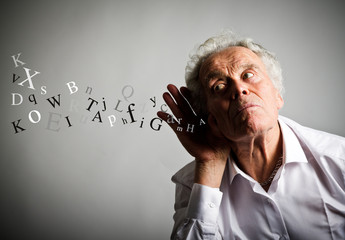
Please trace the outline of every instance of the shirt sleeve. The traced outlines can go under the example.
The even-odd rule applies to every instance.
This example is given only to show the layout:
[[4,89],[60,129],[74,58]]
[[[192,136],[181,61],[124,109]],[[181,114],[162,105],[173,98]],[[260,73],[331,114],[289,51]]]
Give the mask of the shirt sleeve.
[[171,239],[222,239],[218,229],[217,220],[219,212],[219,209],[223,193],[217,189],[195,183],[191,189],[181,184],[177,183],[176,188],[175,210],[174,219],[175,223],[171,237]]

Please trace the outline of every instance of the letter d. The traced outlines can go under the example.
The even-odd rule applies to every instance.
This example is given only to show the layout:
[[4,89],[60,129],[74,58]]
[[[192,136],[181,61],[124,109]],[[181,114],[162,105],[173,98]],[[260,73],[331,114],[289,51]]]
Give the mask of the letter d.
[[[12,105],[14,106],[15,105],[19,105],[23,102],[23,98],[21,94],[17,93],[12,93]],[[18,96],[20,100],[19,101],[18,103],[16,103],[15,99],[16,101],[16,96]]]

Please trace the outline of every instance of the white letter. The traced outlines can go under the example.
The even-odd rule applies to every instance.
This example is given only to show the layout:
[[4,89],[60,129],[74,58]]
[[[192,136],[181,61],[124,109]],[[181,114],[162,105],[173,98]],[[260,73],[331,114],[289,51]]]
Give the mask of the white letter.
[[[29,116],[28,116],[30,121],[33,123],[38,123],[40,121],[41,117],[40,113],[36,110],[32,110],[29,114]],[[37,115],[37,119],[38,117],[37,121],[34,121],[31,115],[32,115],[32,114],[34,111]]]
[[41,93],[42,95],[46,95],[47,91],[46,90],[46,86],[41,86]]
[[115,125],[113,125],[116,121],[116,117],[113,115],[112,115],[108,116],[108,117],[110,124],[110,126],[112,127]]
[[34,90],[35,90],[35,89],[32,82],[31,78],[40,73],[41,72],[34,71],[36,72],[32,75],[30,75],[30,69],[24,67],[25,73],[26,71],[27,78],[28,79],[26,79],[20,83],[17,84],[23,86],[23,83],[27,81],[29,81],[29,87],[27,88],[30,88]]
[[168,106],[166,104],[162,104],[161,107],[161,111],[163,112],[167,112],[168,110],[169,109],[164,110],[163,107],[164,106]]
[[[22,103],[23,99],[22,95],[18,93],[12,93],[12,105],[20,105]],[[19,103],[15,103],[15,96],[19,96],[20,98],[20,99]]]
[[[65,84],[68,86],[68,87],[70,91],[70,94],[72,94],[78,91],[78,87],[76,85],[74,81],[72,81]],[[74,91],[71,89],[76,89]]]
[[187,127],[187,132],[192,132],[193,134],[194,127],[193,123],[190,127],[190,124],[188,124]]
[[18,67],[18,64],[16,63],[20,63],[22,65],[26,64],[18,59],[20,57],[21,53],[18,53],[17,56],[13,55],[12,57],[15,64],[15,67]]
[[179,125],[181,124],[181,122],[182,118],[177,118],[176,120]]

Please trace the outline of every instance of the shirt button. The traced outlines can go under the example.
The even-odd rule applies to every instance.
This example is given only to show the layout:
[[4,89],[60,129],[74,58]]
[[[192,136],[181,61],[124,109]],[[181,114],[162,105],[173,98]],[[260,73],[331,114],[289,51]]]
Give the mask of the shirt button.
[[215,208],[216,206],[214,203],[210,202],[209,201],[208,206],[211,208]]

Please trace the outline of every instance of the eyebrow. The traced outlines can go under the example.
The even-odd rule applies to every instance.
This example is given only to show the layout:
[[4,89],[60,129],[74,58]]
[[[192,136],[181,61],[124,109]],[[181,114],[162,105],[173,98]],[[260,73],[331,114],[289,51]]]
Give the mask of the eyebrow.
[[[216,70],[211,72],[204,78],[206,83],[208,84],[210,80],[217,78],[225,78],[228,76],[223,73],[223,72]],[[245,69],[259,69],[259,67],[255,64],[243,64],[237,67],[236,66],[236,71],[243,71]]]
[[205,82],[208,84],[212,79],[219,78],[226,78],[226,76],[223,72],[219,71],[213,71],[209,73],[205,78]]
[[259,66],[255,64],[251,64],[253,63],[249,64],[244,64],[239,66],[240,71],[241,70],[246,69],[259,69]]

